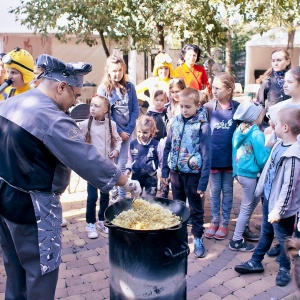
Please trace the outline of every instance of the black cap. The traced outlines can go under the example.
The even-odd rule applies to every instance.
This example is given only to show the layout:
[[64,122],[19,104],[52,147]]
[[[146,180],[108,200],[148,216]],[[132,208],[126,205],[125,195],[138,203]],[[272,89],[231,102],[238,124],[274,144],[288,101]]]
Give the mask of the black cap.
[[51,80],[55,80],[60,82],[63,81],[71,86],[78,87],[82,87],[83,83],[83,76],[87,74],[92,71],[92,65],[88,63],[83,62],[69,63],[65,63],[61,61],[54,57],[47,54],[41,54],[36,60],[35,65],[40,68],[44,70],[41,76],[42,78],[46,78]]

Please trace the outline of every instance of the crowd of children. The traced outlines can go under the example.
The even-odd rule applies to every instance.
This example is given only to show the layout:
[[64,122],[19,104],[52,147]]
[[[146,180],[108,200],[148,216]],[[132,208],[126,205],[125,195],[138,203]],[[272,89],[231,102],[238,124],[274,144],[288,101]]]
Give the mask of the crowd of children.
[[[172,59],[164,52],[156,60],[155,79],[165,82],[163,88],[151,84],[150,105],[146,114],[140,115],[139,104],[134,85],[126,80],[125,61],[117,55],[110,56],[107,60],[104,77],[95,95],[91,99],[89,119],[78,124],[88,143],[94,145],[100,154],[111,159],[112,163],[116,163],[123,173],[140,182],[145,197],[155,197],[160,183],[161,197],[167,198],[171,186],[172,198],[189,204],[190,218],[194,240],[194,255],[199,258],[204,257],[206,252],[203,236],[209,239],[224,240],[227,236],[233,200],[234,179],[242,186],[242,199],[239,213],[234,232],[228,246],[232,251],[254,251],[249,261],[235,267],[240,274],[263,272],[262,260],[269,249],[275,236],[279,243],[279,269],[275,284],[285,286],[291,279],[290,271],[291,267],[290,258],[294,264],[292,270],[296,284],[300,287],[298,277],[300,241],[291,238],[298,213],[300,209],[300,67],[288,69],[280,83],[285,94],[291,98],[266,109],[261,104],[245,100],[241,103],[233,100],[234,82],[233,76],[224,72],[215,76],[212,87],[202,82],[206,91],[211,89],[212,100],[207,99],[207,93],[190,86],[193,81],[182,78],[170,78],[179,74],[180,67],[173,75]],[[12,86],[5,92],[6,98],[37,86],[40,72],[38,61],[34,66],[32,56],[24,50],[18,48],[8,54],[14,61],[4,58],[3,62],[6,69],[6,76],[13,81]],[[109,204],[110,195],[100,191],[100,208],[96,219],[97,188],[88,182],[87,187],[86,231],[89,238],[98,238],[97,228],[107,234],[108,230],[104,225],[104,213]],[[260,236],[253,233],[249,226],[251,216],[260,199],[262,200],[262,220]],[[190,46],[186,49],[184,66],[192,75],[195,68],[194,64],[197,59],[197,48]],[[211,217],[209,228],[204,229],[204,195],[209,183]],[[115,188],[113,201],[125,199],[126,195],[124,190]],[[269,126],[264,132],[260,131],[260,126],[266,115],[269,119]],[[248,243],[244,240],[258,241],[257,246]]]

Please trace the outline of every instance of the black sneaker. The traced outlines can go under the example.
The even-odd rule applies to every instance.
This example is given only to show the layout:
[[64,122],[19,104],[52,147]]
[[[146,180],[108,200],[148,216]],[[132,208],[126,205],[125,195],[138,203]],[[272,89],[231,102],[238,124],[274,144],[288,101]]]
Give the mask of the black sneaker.
[[248,261],[240,265],[235,266],[234,268],[236,272],[243,274],[256,273],[260,273],[264,271],[264,269],[261,263],[255,262],[251,260]]
[[261,235],[258,235],[252,232],[250,228],[248,227],[250,226],[246,226],[244,231],[243,236],[246,240],[253,241],[254,241],[254,242],[259,240],[260,236]]
[[276,244],[275,246],[270,249],[267,253],[268,256],[270,257],[274,257],[279,255],[280,253],[280,244]]
[[235,251],[247,252],[251,252],[254,251],[255,245],[249,244],[244,241],[244,239],[243,239],[235,241],[231,240],[229,244],[229,249]]
[[198,258],[203,258],[205,255],[205,250],[202,238],[196,238],[195,236],[194,241],[194,256]]
[[285,286],[290,282],[291,278],[289,270],[286,269],[282,267],[281,269],[280,267],[278,274],[276,278],[276,285],[281,286]]

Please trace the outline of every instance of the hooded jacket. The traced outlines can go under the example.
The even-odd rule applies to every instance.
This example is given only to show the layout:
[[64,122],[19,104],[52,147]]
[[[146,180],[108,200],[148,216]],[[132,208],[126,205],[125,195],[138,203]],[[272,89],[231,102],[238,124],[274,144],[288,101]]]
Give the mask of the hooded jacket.
[[256,178],[263,168],[270,154],[271,148],[265,146],[265,139],[264,135],[256,124],[241,123],[235,131],[233,135],[232,142],[233,150],[232,154],[233,168],[233,176],[242,176],[250,178]]
[[[283,218],[287,218],[296,214],[300,208],[300,135],[297,136],[297,141],[292,144],[282,155],[277,165],[272,183],[269,199],[268,208],[270,213],[273,209]],[[255,196],[262,196],[264,192],[264,186],[267,178],[266,177],[271,161],[271,154],[264,168],[257,185],[255,192]],[[279,139],[273,147],[273,150],[283,140]]]
[[164,151],[163,159],[162,178],[168,178],[170,169],[182,173],[186,173],[201,174],[198,186],[198,190],[206,191],[209,177],[211,161],[211,147],[210,143],[211,133],[210,127],[206,120],[205,110],[201,107],[192,118],[185,121],[181,115],[174,117],[172,124],[168,133],[167,139]]
[[157,132],[155,137],[153,138],[159,141],[161,139],[167,136],[167,124],[168,122],[167,109],[165,109],[161,112],[156,111],[154,107],[150,106],[148,109],[147,114],[148,115],[153,117],[155,121],[158,132]]

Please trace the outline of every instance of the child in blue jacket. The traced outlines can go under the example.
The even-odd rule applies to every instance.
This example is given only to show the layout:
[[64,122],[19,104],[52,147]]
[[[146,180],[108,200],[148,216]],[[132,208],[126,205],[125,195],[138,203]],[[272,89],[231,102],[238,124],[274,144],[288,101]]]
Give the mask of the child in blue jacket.
[[270,147],[265,147],[265,137],[258,127],[261,123],[263,119],[265,111],[260,104],[252,103],[249,101],[243,101],[238,107],[233,118],[242,122],[233,134],[232,142],[233,150],[232,154],[233,168],[233,175],[242,187],[242,199],[239,216],[236,223],[236,227],[232,238],[229,244],[229,249],[236,251],[253,251],[255,246],[244,241],[243,234],[253,212],[259,201],[259,197],[254,197],[254,193],[259,175],[261,172],[269,156],[271,149]]
[[185,203],[187,197],[189,202],[190,212],[192,219],[192,233],[194,236],[194,254],[197,258],[201,258],[205,256],[205,249],[203,243],[202,237],[204,230],[204,220],[203,197],[207,187],[209,177],[211,160],[211,151],[210,144],[211,132],[210,127],[206,120],[206,114],[204,108],[200,106],[200,96],[198,91],[192,88],[187,88],[178,94],[181,114],[174,117],[168,134],[163,157],[162,178],[163,184],[168,184],[168,178],[170,174],[173,198],[175,200],[180,200]]

